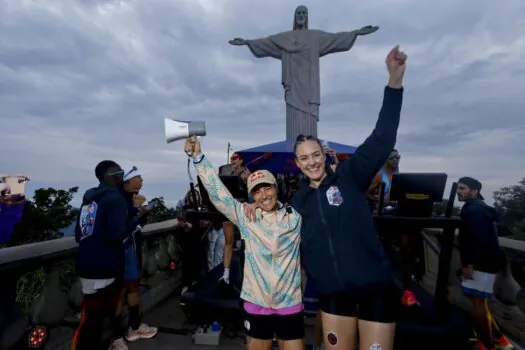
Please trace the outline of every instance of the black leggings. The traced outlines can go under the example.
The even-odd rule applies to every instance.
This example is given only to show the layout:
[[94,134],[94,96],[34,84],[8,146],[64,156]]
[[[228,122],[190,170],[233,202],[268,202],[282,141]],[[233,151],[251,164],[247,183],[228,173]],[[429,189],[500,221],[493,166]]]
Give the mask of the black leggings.
[[71,350],[108,350],[111,338],[105,339],[104,333],[105,329],[104,325],[108,319],[112,322],[114,321],[119,295],[119,289],[117,283],[113,282],[112,284],[98,291],[94,294],[85,294],[83,302],[81,319],[72,342]]

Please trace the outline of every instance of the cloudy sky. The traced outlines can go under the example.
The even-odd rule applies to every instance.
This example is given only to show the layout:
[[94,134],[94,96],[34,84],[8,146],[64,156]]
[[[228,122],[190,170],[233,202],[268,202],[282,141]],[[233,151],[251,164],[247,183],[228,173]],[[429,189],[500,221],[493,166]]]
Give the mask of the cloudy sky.
[[[189,188],[182,143],[165,144],[163,132],[163,117],[206,121],[209,130],[202,146],[217,166],[225,162],[228,141],[236,150],[285,139],[283,92],[280,85],[280,63],[273,59],[255,59],[246,47],[233,47],[226,42],[233,37],[256,38],[291,29],[294,8],[301,3],[289,0],[246,1],[242,0],[0,0],[0,122],[3,140],[0,173],[23,173],[33,178],[28,189],[51,186],[63,188],[78,185],[82,190],[96,183],[92,169],[100,159],[114,159],[126,167],[134,165],[148,169],[144,191],[147,196],[163,196],[172,204]],[[319,137],[358,146],[371,131],[376,120],[386,79],[384,57],[394,44],[399,44],[409,55],[405,97],[398,143],[403,171],[445,171],[451,180],[465,174],[479,178],[484,184],[486,197],[501,186],[515,183],[525,175],[525,98],[525,2],[518,0],[493,1],[489,0],[406,0],[332,1],[309,0],[310,27],[331,31],[351,30],[370,24],[381,26],[375,34],[360,38],[350,52],[331,55],[322,59],[322,98]]]

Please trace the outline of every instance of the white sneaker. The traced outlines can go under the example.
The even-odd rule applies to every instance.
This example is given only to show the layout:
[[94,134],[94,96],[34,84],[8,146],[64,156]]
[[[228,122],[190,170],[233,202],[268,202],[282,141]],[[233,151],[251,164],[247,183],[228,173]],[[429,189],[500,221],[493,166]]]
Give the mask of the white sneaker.
[[149,339],[154,337],[158,332],[158,331],[157,327],[150,326],[146,324],[142,323],[137,330],[132,330],[130,327],[126,336],[126,339],[131,342],[141,339]]
[[127,350],[129,349],[127,344],[123,338],[119,338],[121,339],[114,340],[111,345],[110,348],[110,350]]

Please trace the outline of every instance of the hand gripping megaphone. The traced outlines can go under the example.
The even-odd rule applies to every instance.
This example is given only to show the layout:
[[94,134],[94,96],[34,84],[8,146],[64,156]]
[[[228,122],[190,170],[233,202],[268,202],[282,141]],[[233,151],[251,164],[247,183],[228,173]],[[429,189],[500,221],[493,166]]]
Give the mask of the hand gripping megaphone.
[[205,136],[206,134],[205,122],[201,121],[181,121],[165,118],[164,122],[165,126],[165,134],[166,142],[169,143],[179,140],[188,138],[194,136]]

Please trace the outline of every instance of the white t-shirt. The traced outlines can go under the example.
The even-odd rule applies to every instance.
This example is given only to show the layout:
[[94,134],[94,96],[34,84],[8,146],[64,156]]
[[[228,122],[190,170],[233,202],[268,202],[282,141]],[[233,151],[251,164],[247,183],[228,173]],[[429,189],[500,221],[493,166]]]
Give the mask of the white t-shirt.
[[104,288],[112,284],[115,280],[115,278],[105,279],[90,279],[80,278],[82,289],[83,294],[94,294],[99,290]]

